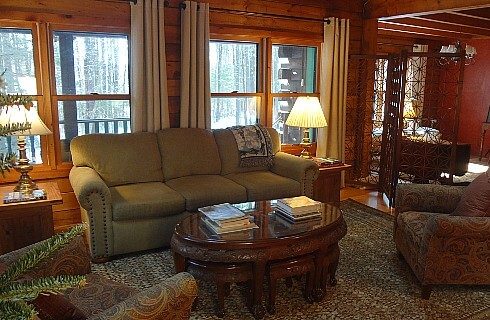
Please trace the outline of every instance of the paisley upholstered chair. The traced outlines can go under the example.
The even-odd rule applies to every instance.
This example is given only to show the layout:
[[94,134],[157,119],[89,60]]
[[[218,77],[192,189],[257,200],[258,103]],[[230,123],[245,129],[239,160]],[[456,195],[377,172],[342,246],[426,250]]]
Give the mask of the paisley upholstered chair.
[[[52,256],[43,262],[28,274],[26,278],[35,278],[65,274],[78,275],[86,274],[87,280],[87,285],[78,289],[69,289],[61,295],[40,296],[32,302],[38,312],[38,316],[41,320],[46,319],[62,320],[66,319],[75,320],[88,319],[92,320],[127,319],[159,319],[178,320],[189,319],[192,305],[197,293],[197,287],[194,279],[189,273],[180,273],[154,286],[144,290],[139,290],[129,287],[122,283],[110,280],[102,276],[91,273],[90,254],[83,237],[79,236]],[[5,268],[31,247],[28,247],[0,256],[0,268]]]
[[396,199],[396,216],[394,228],[394,240],[400,256],[404,258],[422,285],[422,298],[426,299],[430,297],[432,285],[446,284],[490,285],[490,215],[488,203],[483,216],[469,216],[455,215],[454,211],[457,207],[466,187],[419,184],[398,185]]

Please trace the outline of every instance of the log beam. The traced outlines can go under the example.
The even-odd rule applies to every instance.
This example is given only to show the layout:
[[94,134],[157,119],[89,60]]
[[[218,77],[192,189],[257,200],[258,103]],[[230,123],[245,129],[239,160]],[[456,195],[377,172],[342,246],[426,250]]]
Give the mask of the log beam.
[[486,7],[490,7],[489,0],[446,0],[442,1],[438,0],[413,0],[409,1],[391,0],[370,0],[366,5],[364,14],[366,18],[400,17],[408,17],[416,15],[423,15],[448,11],[452,10],[475,9]]

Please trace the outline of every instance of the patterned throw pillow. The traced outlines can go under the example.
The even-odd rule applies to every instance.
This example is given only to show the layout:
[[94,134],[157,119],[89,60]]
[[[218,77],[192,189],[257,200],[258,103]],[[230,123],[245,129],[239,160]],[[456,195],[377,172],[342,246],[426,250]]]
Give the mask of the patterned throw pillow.
[[464,192],[458,205],[452,214],[452,215],[473,217],[490,217],[490,169],[485,173],[481,174],[466,187]]

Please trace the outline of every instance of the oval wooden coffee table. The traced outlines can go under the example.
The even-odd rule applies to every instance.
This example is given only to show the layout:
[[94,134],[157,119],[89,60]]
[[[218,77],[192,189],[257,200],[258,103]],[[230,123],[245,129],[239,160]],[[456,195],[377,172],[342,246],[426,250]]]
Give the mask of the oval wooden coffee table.
[[[273,201],[261,201],[236,205],[241,209],[250,212],[259,228],[222,235],[217,235],[208,229],[202,220],[199,213],[192,214],[177,225],[171,242],[176,272],[187,271],[202,279],[216,282],[218,289],[218,316],[224,315],[224,297],[229,289],[229,283],[247,282],[251,285],[248,297],[250,309],[255,318],[262,318],[265,314],[263,303],[263,284],[265,279],[274,279],[300,273],[302,269],[310,271],[312,277],[306,293],[308,300],[319,301],[323,299],[327,284],[335,285],[335,274],[340,254],[338,242],[346,233],[347,229],[340,207],[330,204],[322,204],[321,219],[299,224],[290,224],[276,217],[273,206]],[[273,304],[269,311],[274,312]],[[313,270],[309,267],[313,264]]]

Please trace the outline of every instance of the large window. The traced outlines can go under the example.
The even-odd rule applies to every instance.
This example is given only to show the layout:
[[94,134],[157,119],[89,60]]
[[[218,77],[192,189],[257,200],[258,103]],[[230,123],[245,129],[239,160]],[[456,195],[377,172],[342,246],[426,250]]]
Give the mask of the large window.
[[212,96],[211,103],[211,125],[213,129],[222,128],[237,125],[255,124],[258,120],[258,112],[261,99],[258,89],[259,44],[247,42],[217,41],[211,41],[209,50],[210,60],[210,84]]
[[286,126],[285,122],[295,102],[297,97],[310,93],[314,93],[316,89],[316,59],[317,51],[316,47],[285,45],[272,45],[272,72],[271,83],[273,103],[272,125],[281,135],[282,143],[289,144],[297,144],[301,142],[302,135],[300,128]]
[[[34,105],[37,107],[38,94],[36,76],[36,71],[34,63],[34,40],[32,28],[0,28],[0,74],[3,74],[6,81],[6,93],[15,94],[32,95],[34,98]],[[28,156],[32,162],[39,164],[43,162],[41,155],[41,144],[39,136],[31,136],[26,139],[26,145]],[[17,153],[17,139],[14,135],[10,137],[0,137],[0,153]]]
[[283,44],[273,44],[272,39],[262,39],[261,44],[256,43],[232,41],[210,41],[210,62],[212,102],[211,118],[212,128],[222,128],[230,126],[258,123],[273,127],[280,133],[282,144],[299,144],[302,137],[301,129],[296,127],[288,127],[285,122],[298,96],[316,95],[317,85],[317,46],[307,46]]
[[[63,163],[71,161],[69,146],[70,142],[74,137],[90,133],[122,133],[130,131],[129,55],[128,28],[85,27],[42,23],[3,21],[0,25],[0,73],[4,72],[7,93],[32,96],[41,118],[53,131],[53,136],[27,136],[28,158],[35,163],[44,165],[34,168],[41,170],[67,168]],[[17,152],[17,141],[15,136],[0,138],[0,153]]]
[[55,98],[58,110],[59,132],[61,144],[62,161],[70,161],[69,143],[76,136],[92,133],[125,133],[130,131],[130,119],[128,61],[128,36],[119,34],[78,32],[64,31],[54,31],[53,36],[54,60],[55,64],[56,94]]

